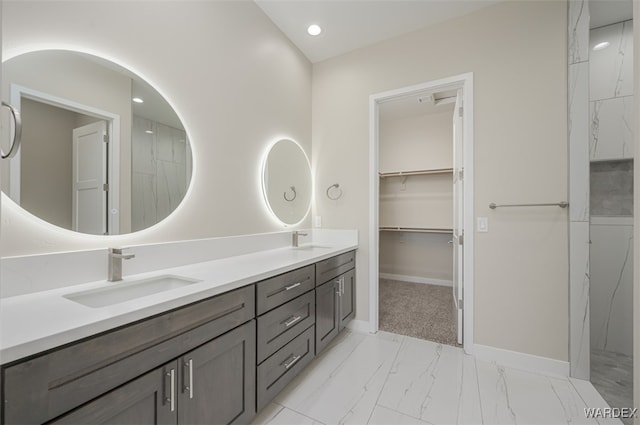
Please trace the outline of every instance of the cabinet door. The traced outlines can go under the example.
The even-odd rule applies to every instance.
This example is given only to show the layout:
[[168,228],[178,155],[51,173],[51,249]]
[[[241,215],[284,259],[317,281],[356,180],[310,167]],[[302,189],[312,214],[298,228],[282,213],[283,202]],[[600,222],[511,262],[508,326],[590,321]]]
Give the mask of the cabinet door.
[[203,345],[181,357],[178,361],[181,372],[179,387],[179,424],[217,424],[248,423],[255,414],[255,319],[244,325]]
[[339,315],[338,306],[339,278],[330,281],[316,288],[316,353],[318,353],[339,333]]
[[106,394],[49,423],[58,425],[67,424],[105,424],[168,425],[177,423],[177,401],[176,397],[177,371],[177,361],[156,369]]
[[339,302],[339,330],[342,330],[346,325],[355,315],[355,269],[353,269],[348,272],[340,276],[341,284]]

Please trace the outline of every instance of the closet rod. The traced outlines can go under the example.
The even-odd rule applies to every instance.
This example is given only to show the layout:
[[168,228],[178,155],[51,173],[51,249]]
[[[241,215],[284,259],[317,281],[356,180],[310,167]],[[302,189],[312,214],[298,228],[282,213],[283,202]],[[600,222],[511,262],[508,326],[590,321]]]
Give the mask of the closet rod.
[[408,227],[390,226],[380,226],[379,229],[381,231],[407,232],[422,233],[439,233],[446,234],[453,233],[453,229],[429,228]]
[[450,168],[446,168],[444,169],[418,170],[412,171],[389,172],[387,173],[379,173],[379,176],[383,178],[388,177],[396,177],[417,175],[440,174],[452,173],[454,169]]
[[545,203],[523,204],[500,204],[490,203],[488,208],[495,209],[501,207],[525,207],[548,206],[557,206],[561,208],[567,208],[569,205],[569,203],[565,201],[563,201],[556,203]]

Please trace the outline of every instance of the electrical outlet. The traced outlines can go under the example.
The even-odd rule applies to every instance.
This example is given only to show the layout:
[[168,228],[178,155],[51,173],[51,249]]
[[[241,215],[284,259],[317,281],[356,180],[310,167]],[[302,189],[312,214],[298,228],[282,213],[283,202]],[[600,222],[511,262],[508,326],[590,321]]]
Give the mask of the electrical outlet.
[[322,220],[321,216],[315,216],[314,219],[314,227],[319,228],[323,227],[322,226]]

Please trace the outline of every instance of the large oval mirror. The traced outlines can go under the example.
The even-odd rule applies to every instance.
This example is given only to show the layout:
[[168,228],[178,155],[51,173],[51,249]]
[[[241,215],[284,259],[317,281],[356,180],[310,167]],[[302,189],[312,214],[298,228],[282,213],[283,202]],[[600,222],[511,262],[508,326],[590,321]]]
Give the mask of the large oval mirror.
[[[81,233],[107,235],[134,232],[152,226],[167,217],[180,203],[184,197],[191,179],[192,162],[190,145],[184,126],[171,106],[155,89],[134,73],[114,63],[89,54],[63,50],[44,50],[26,53],[4,61],[2,69],[2,91],[4,98],[20,111],[23,125],[21,148],[2,171],[2,191],[28,212],[54,225]],[[2,147],[9,145],[8,136],[3,133]]]
[[301,146],[292,140],[282,139],[273,144],[265,158],[262,177],[263,189],[265,200],[270,211],[279,221],[286,225],[293,225],[303,221],[310,209],[312,194],[312,184],[310,167],[308,159]]

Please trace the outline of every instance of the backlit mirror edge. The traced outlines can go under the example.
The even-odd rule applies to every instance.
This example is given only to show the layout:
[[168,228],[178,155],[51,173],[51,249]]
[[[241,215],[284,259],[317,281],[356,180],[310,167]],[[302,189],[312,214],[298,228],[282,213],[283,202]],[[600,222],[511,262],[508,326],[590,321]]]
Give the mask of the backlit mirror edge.
[[[315,197],[315,179],[311,162],[304,147],[296,140],[289,136],[279,136],[274,138],[267,145],[262,156],[261,163],[259,168],[260,172],[258,177],[260,190],[263,200],[263,205],[268,215],[274,223],[285,228],[290,228],[298,226],[308,219]],[[310,200],[306,210],[301,219],[295,223],[289,224],[282,221],[274,212],[268,199],[268,192],[266,187],[264,176],[269,155],[273,146],[283,139],[295,143],[304,155],[309,171],[311,191]]]
[[[180,111],[166,94],[156,86],[153,80],[135,67],[130,65],[103,52],[74,45],[52,44],[33,45],[8,48],[2,52],[2,63],[17,56],[40,51],[55,50],[87,54],[109,61],[135,74],[160,94],[170,105],[181,122],[190,143],[190,147],[192,159],[191,164],[191,179],[183,198],[173,211],[162,220],[144,229],[122,234],[106,235],[85,234],[58,226],[50,223],[29,212],[14,201],[4,191],[0,191],[1,200],[0,209],[10,208],[14,214],[20,215],[28,221],[40,227],[44,230],[48,230],[66,237],[74,237],[80,240],[116,241],[117,239],[124,240],[129,239],[129,236],[144,236],[171,223],[188,202],[191,197],[198,174],[198,167],[196,157],[197,153],[188,126]],[[4,227],[6,221],[2,220],[0,226]],[[19,158],[19,151],[14,159]]]

